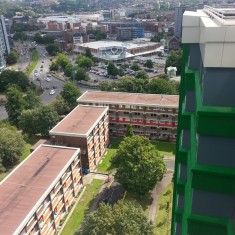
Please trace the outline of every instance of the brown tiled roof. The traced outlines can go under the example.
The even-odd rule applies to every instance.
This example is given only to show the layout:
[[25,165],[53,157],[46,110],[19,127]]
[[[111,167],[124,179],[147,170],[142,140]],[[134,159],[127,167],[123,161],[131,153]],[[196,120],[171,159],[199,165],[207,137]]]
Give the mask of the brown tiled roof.
[[72,111],[59,123],[50,131],[50,135],[62,134],[66,134],[74,136],[84,136],[90,133],[87,133],[92,130],[92,127],[96,125],[106,111],[107,107],[87,106],[78,106]]
[[99,103],[103,102],[107,104],[131,104],[135,105],[152,106],[159,106],[164,107],[168,106],[178,108],[179,96],[177,95],[171,95],[151,94],[133,93],[115,92],[111,92],[91,91],[87,91],[87,92],[82,95],[82,96],[77,99],[78,103],[96,102]]
[[60,178],[66,169],[64,169],[69,162],[71,160],[78,149],[42,145],[37,149],[21,164],[4,180],[0,183],[0,234],[7,235],[12,235],[28,215],[31,219],[30,213],[33,213],[32,209],[40,200],[44,200],[45,194],[47,190],[51,190],[49,186],[53,187],[53,181],[59,176]]

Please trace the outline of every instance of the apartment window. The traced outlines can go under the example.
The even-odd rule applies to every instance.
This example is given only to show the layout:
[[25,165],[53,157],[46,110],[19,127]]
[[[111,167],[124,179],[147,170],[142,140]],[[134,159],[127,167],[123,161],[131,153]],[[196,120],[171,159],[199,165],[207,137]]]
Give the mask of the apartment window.
[[156,129],[156,127],[151,127],[151,129]]
[[156,117],[158,115],[151,113],[151,117]]
[[124,112],[125,115],[128,115],[130,113],[128,112]]
[[125,105],[122,105],[122,108],[126,108]]
[[163,118],[167,118],[169,116],[167,114],[163,114],[162,116]]
[[163,130],[169,130],[166,128],[160,128]]

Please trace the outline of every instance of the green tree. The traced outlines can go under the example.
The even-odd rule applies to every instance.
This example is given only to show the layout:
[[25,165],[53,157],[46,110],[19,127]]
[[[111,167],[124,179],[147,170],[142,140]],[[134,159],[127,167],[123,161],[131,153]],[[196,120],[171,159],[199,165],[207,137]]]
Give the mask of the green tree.
[[0,165],[2,160],[2,165],[6,168],[10,167],[16,164],[16,163],[19,159],[24,149],[25,143],[22,136],[18,131],[6,128],[7,127],[2,127],[4,128],[0,128],[0,160],[1,158]]
[[50,106],[44,105],[45,106],[40,106],[32,110],[24,110],[21,115],[19,125],[20,127],[23,131],[24,132],[28,134],[40,134],[43,136],[48,136],[49,134],[49,130],[53,128],[59,120],[59,117],[56,111]]
[[121,77],[125,75],[124,70],[121,68],[119,68],[118,73],[119,77],[120,75]]
[[59,54],[56,59],[56,62],[62,69],[64,71],[68,63],[69,65],[70,61],[68,57],[69,56],[67,56],[63,54]]
[[147,86],[147,92],[153,94],[168,94],[170,95],[177,94],[176,88],[174,84],[170,81],[164,79],[160,79],[156,78],[149,81],[149,82]]
[[4,70],[0,75],[0,91],[5,92],[8,87],[12,85],[16,85],[22,89],[24,91],[26,91],[28,86],[29,86],[29,82],[27,77],[23,72],[19,71],[8,70]]
[[138,71],[135,77],[141,79],[145,79],[145,80],[149,78],[148,74],[143,70],[139,70],[141,71]]
[[99,83],[99,89],[102,91],[112,91],[114,86],[112,85],[114,84],[107,81],[103,81]]
[[177,69],[177,70],[176,74],[179,75],[181,74],[181,70],[182,56],[182,50],[180,49],[177,51],[175,51],[171,50],[169,55],[166,61],[165,68],[165,74],[166,72],[166,68],[172,66],[172,67],[176,67]]
[[84,56],[78,56],[76,62],[77,63],[79,67],[86,69],[90,69],[93,65],[93,61],[89,58]]
[[91,52],[90,48],[86,48],[85,52],[85,56],[91,59],[93,59],[93,56]]
[[69,113],[70,109],[70,107],[69,106],[61,96],[57,96],[56,99],[53,100],[50,104],[51,108],[52,106],[53,108],[58,114],[59,115],[64,115],[68,113]]
[[25,105],[25,101],[23,97],[23,93],[17,89],[18,88],[12,86],[7,89],[6,98],[7,98],[7,102],[5,106],[6,110],[7,111],[9,120],[11,124],[16,125],[18,124],[21,113],[24,109]]
[[78,67],[76,71],[75,72],[74,76],[75,80],[80,81],[85,80],[83,81],[88,81],[89,79],[89,77],[83,68]]
[[131,69],[135,71],[139,71],[140,70],[140,66],[136,63],[133,63],[131,67]]
[[24,101],[25,105],[24,104],[24,109],[32,109],[36,107],[41,105],[40,97],[38,96],[34,90],[30,89],[29,89],[26,94],[26,95],[23,96]]
[[148,68],[153,68],[153,64],[152,60],[147,60],[144,66]]
[[108,74],[113,76],[117,76],[118,74],[118,68],[111,62],[109,62],[107,69]]
[[121,183],[126,190],[132,193],[135,193],[139,195],[145,195],[149,193],[149,191],[153,189],[157,182],[161,180],[166,170],[165,165],[163,161],[163,157],[159,154],[154,145],[152,145],[149,139],[144,137],[136,136],[126,137],[120,144],[116,153],[112,159],[112,163],[117,169],[115,176],[116,180]]
[[58,52],[59,53],[60,52],[60,48],[55,44],[49,44],[46,48],[47,51],[49,55],[54,56],[56,56]]
[[81,92],[80,91],[74,84],[70,82],[66,82],[64,85],[63,89],[60,94],[62,98],[63,98],[65,102],[70,108],[70,110],[71,110],[77,106],[77,102],[76,100],[81,96]]
[[134,134],[133,129],[131,124],[128,124],[127,127],[125,135],[126,137],[130,137],[134,136]]
[[8,54],[7,59],[8,60],[6,60],[8,65],[11,65],[17,63],[19,55],[18,55],[17,51],[13,49],[14,50],[10,50],[12,51]]
[[125,234],[134,235],[154,235],[153,227],[152,223],[148,221],[146,216],[141,206],[134,202],[119,202],[113,206],[102,203],[97,210],[90,214],[85,222],[84,228],[82,232],[83,235],[106,235],[110,234],[115,235]]
[[57,62],[56,64],[56,61],[53,61],[51,64],[49,69],[51,70],[49,71],[58,71],[59,70],[59,66]]
[[65,68],[64,72],[65,76],[70,77],[72,76],[73,71],[74,67],[73,67],[72,63],[68,63]]

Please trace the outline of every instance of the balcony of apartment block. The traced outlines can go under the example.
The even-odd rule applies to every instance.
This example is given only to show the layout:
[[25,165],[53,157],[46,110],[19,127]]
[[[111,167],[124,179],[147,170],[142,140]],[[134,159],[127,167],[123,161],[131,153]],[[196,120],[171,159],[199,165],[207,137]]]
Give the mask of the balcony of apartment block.
[[57,207],[63,196],[63,192],[62,187],[61,189],[56,195],[53,199],[52,202],[52,208],[54,211]]
[[172,121],[173,120],[159,120],[158,125],[160,127],[165,127],[176,128],[177,127],[177,123]]
[[87,149],[88,153],[91,151],[94,145],[94,137],[92,137],[92,140],[91,138],[87,144]]
[[46,224],[44,228],[42,229],[41,234],[50,234],[51,231],[54,230],[54,221],[52,215],[52,213],[45,223]]
[[134,125],[144,125],[145,124],[145,120],[140,118],[136,119],[138,118],[132,118],[131,120],[131,124]]
[[26,231],[29,232],[34,229],[35,226],[37,222],[35,215],[33,215],[33,216],[30,220],[25,227]]
[[92,132],[93,132],[93,136],[95,136],[99,129],[98,125],[96,125]]

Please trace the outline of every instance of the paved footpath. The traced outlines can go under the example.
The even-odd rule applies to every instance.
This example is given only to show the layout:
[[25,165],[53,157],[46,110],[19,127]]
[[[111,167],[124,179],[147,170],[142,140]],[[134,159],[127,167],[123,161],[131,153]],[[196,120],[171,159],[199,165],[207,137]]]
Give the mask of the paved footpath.
[[152,197],[153,199],[152,203],[149,208],[149,212],[148,219],[151,221],[155,222],[157,210],[158,201],[160,196],[169,184],[171,183],[173,175],[173,172],[167,172],[164,176],[162,180],[156,184],[156,185],[152,192]]

